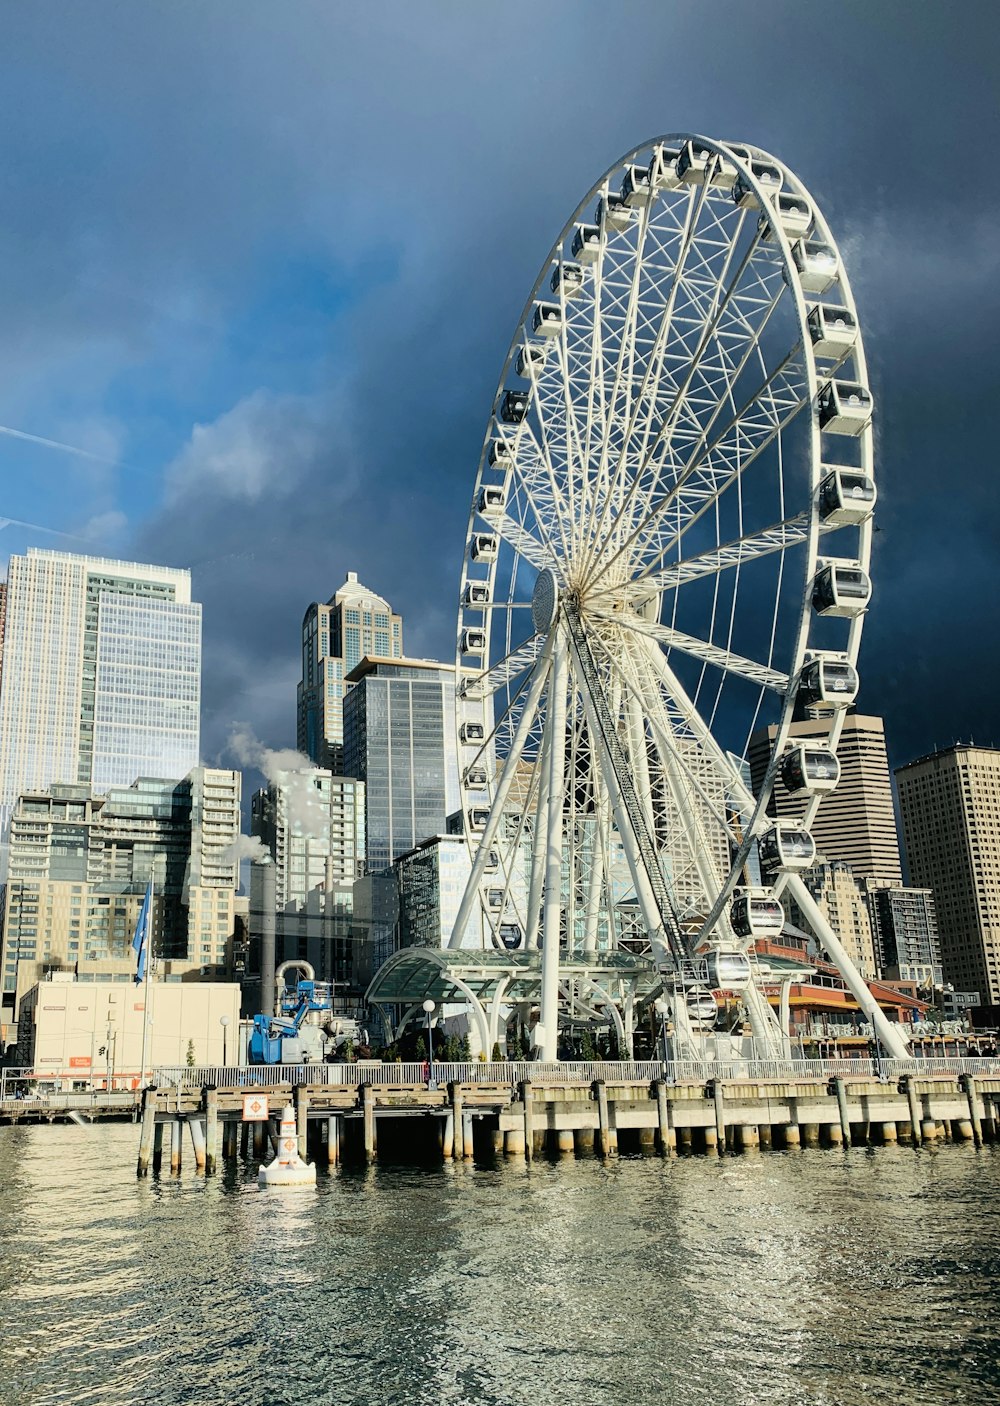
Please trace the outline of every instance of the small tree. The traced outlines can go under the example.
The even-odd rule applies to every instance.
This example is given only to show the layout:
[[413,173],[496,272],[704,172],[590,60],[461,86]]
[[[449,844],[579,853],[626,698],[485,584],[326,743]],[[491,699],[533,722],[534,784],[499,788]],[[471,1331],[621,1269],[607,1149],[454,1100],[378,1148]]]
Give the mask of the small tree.
[[353,1039],[347,1038],[342,1048],[342,1058],[343,1062],[352,1062],[355,1057],[355,1049]]
[[186,1054],[186,1067],[193,1068],[196,1064],[195,1047],[193,1039],[189,1039]]
[[597,1051],[592,1033],[589,1028],[585,1028],[582,1034],[580,1045],[580,1055],[581,1059],[588,1062],[594,1062],[597,1058]]
[[471,1059],[471,1048],[469,1035],[465,1033],[457,1041],[457,1059],[463,1062],[469,1062]]
[[427,1058],[427,1046],[425,1041],[423,1035],[417,1037],[414,1048],[415,1057],[418,1062],[424,1062]]
[[460,1058],[460,1046],[457,1037],[453,1034],[449,1034],[445,1040],[444,1049],[444,1059],[450,1063],[458,1062]]
[[491,1056],[492,1062],[501,1062],[503,1058],[499,1042],[495,1042],[492,1049]]

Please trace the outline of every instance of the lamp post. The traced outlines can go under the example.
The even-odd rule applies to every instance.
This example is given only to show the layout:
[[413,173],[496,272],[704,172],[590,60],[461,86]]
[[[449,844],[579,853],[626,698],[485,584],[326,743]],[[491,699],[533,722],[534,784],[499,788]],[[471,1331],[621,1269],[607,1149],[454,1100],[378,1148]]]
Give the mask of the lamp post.
[[223,1067],[228,1067],[227,1048],[227,1030],[231,1018],[227,1015],[221,1015],[219,1022],[222,1028],[223,1036]]
[[433,1042],[431,1017],[435,1009],[435,1002],[429,998],[424,1001],[422,1006],[427,1018],[428,1048],[428,1080],[429,1086],[433,1086],[434,1082],[433,1073]]

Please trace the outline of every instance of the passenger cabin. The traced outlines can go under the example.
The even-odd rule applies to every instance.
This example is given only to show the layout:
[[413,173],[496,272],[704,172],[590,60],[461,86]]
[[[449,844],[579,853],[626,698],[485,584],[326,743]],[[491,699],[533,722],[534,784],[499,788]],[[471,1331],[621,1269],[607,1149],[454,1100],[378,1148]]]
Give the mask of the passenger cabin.
[[486,892],[487,903],[490,908],[497,909],[501,909],[504,905],[504,889],[497,887],[490,887]]
[[488,774],[485,768],[477,765],[468,767],[465,771],[464,776],[465,785],[472,787],[483,787],[487,785],[488,779]]
[[477,500],[477,511],[484,516],[495,515],[503,512],[506,504],[506,493],[502,487],[495,485],[484,485],[480,490]]
[[[759,161],[750,161],[750,169],[753,176],[769,197],[777,194],[781,189],[783,178],[780,169],[771,163]],[[761,209],[756,191],[749,176],[741,173],[737,177],[732,189],[732,197],[735,204],[745,209]]]
[[490,849],[487,853],[484,860],[484,870],[487,872],[494,872],[498,870],[500,863],[498,851]]
[[597,225],[579,224],[575,226],[571,246],[572,257],[582,265],[589,265],[595,263],[599,257],[601,245],[600,229]]
[[488,807],[472,807],[467,812],[467,816],[469,827],[472,831],[479,832],[484,831],[488,823],[490,812]]
[[474,608],[483,607],[489,605],[491,600],[491,590],[489,584],[485,582],[468,582],[464,589],[462,600],[463,605]]
[[872,593],[872,584],[869,576],[859,563],[846,560],[830,560],[821,562],[814,580],[812,598],[813,607],[819,615],[831,617],[852,618],[865,611],[870,601]]
[[814,653],[808,658],[800,674],[797,696],[799,701],[806,707],[818,706],[838,709],[849,706],[855,700],[860,686],[857,671],[845,656]]
[[790,240],[798,240],[807,235],[812,226],[813,216],[809,202],[803,197],[787,193],[778,193],[771,205],[770,213],[763,212],[757,225],[764,239],[770,238],[774,225],[778,225]]
[[560,336],[564,328],[564,319],[560,306],[547,303],[535,303],[532,318],[532,329],[535,334],[550,337]]
[[651,188],[656,191],[669,191],[677,188],[681,182],[681,178],[676,168],[680,154],[679,149],[665,146],[657,146],[654,150],[648,169]]
[[832,379],[821,389],[819,397],[819,427],[826,432],[858,437],[870,424],[873,411],[873,399],[868,389],[859,383]]
[[808,328],[813,351],[817,358],[839,360],[856,344],[858,336],[858,324],[853,314],[845,308],[819,304],[812,308],[808,315]]
[[582,291],[584,282],[584,269],[580,264],[571,262],[563,262],[555,265],[550,278],[550,289],[554,295],[561,295],[566,299],[571,299],[576,296]]
[[[749,984],[751,977],[750,961],[745,952],[717,950],[709,953],[705,959],[708,982],[713,989],[730,990],[741,989]],[[742,900],[745,895],[737,895],[730,910],[731,917],[736,904]],[[739,936],[750,935],[737,932]]]
[[688,141],[681,150],[677,163],[677,172],[680,180],[687,184],[703,184],[708,177],[710,169],[716,160],[715,154],[711,149],[693,141]]
[[461,632],[461,654],[483,655],[487,648],[487,636],[485,630],[478,628],[466,628]]
[[632,212],[624,203],[619,195],[610,192],[599,201],[597,217],[601,228],[607,230],[622,231],[628,228],[631,218]]
[[858,524],[866,520],[873,512],[877,496],[876,486],[872,478],[856,469],[835,467],[828,470],[819,487],[819,512],[824,522],[830,525]]
[[628,208],[639,208],[648,204],[653,193],[649,173],[646,168],[636,165],[628,165],[625,170],[625,174],[621,188],[621,199]]
[[835,754],[827,748],[810,743],[802,743],[793,746],[784,754],[780,767],[782,782],[791,796],[796,797],[828,793],[836,789],[840,776],[840,764]]
[[519,348],[515,362],[515,370],[518,375],[528,380],[533,380],[543,369],[545,362],[545,352],[541,347],[532,345],[524,345]]
[[684,1002],[688,1021],[694,1027],[700,1029],[708,1029],[715,1025],[718,1014],[718,1008],[715,998],[710,990],[703,988],[698,988],[684,992]]
[[512,442],[502,437],[491,440],[487,456],[489,465],[498,468],[508,468],[513,464],[514,456],[514,447]]
[[761,837],[758,844],[761,869],[765,876],[783,872],[797,872],[809,869],[816,860],[816,843],[810,832],[793,822],[778,822]]
[[471,550],[471,559],[475,562],[490,562],[496,560],[498,552],[498,537],[493,534],[480,533],[473,536]]
[[501,420],[508,424],[520,424],[524,419],[530,405],[530,393],[511,389],[503,392],[500,403],[499,412]]
[[791,247],[792,260],[798,274],[801,287],[805,292],[821,294],[827,292],[839,276],[839,261],[835,250],[821,241],[797,240]]
[[505,950],[512,951],[517,949],[521,946],[522,938],[522,931],[519,925],[512,923],[500,923],[498,930],[500,939]]
[[[752,890],[736,895],[730,907],[730,920],[734,933],[742,939],[773,937],[781,933],[785,920],[784,910],[780,902],[766,891]],[[726,957],[732,954],[718,954]]]
[[462,743],[467,745],[482,742],[485,736],[483,723],[472,721],[466,721],[461,724],[460,731],[460,739]]

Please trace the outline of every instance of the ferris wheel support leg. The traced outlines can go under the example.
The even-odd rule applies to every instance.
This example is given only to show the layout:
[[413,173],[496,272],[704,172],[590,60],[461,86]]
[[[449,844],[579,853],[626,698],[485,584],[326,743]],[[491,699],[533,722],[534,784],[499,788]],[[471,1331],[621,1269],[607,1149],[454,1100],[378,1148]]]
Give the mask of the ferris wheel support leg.
[[798,873],[789,873],[785,887],[790,891],[799,907],[830,959],[836,966],[846,985],[871,1023],[881,1044],[891,1058],[906,1059],[910,1057],[909,1047],[896,1027],[884,1014],[861,975],[837,937]]
[[596,952],[604,868],[604,807],[603,803],[597,807],[593,839],[591,849],[591,871],[589,877],[585,914],[583,952],[587,955]]
[[637,840],[626,810],[612,760],[604,744],[595,705],[588,693],[584,691],[588,723],[591,735],[595,740],[604,788],[610,802],[616,826],[623,848],[638,902],[656,960],[673,966],[674,960],[663,932],[661,915],[646,872]]
[[791,1059],[790,1004],[790,996],[791,978],[787,977],[782,980],[779,995],[779,1022],[781,1029],[784,1059]]
[[769,1002],[752,980],[743,993],[743,1001],[750,1023],[759,1058],[779,1059],[784,1057],[785,1047],[779,1022]]
[[545,881],[543,901],[540,1017],[534,1033],[535,1051],[541,1060],[549,1062],[558,1060],[558,1003],[564,824],[563,819],[566,796],[566,739],[568,704],[568,647],[564,630],[557,627],[546,728],[549,733],[548,801],[545,834]]
[[479,883],[484,872],[489,852],[502,818],[504,805],[517,771],[517,764],[530,732],[531,725],[549,672],[551,644],[547,644],[536,666],[537,672],[529,688],[528,695],[491,805],[489,818],[477,851],[448,945],[452,949],[461,947],[466,927],[474,905],[479,899]]
[[545,847],[542,840],[547,824],[551,732],[546,728],[543,733],[538,764],[538,782],[531,853],[531,861],[524,943],[525,950],[532,950],[540,945],[540,926],[545,867]]

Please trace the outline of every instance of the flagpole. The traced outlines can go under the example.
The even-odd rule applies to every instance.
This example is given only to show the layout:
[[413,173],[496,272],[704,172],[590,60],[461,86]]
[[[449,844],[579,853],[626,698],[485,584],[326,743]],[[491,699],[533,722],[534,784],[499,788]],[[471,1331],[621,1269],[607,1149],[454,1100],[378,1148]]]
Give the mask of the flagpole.
[[144,998],[140,1086],[145,1088],[147,1058],[151,1017],[151,989],[150,982],[153,959],[152,950],[153,879],[151,875],[148,886],[148,902],[144,940],[147,948],[144,975]]

